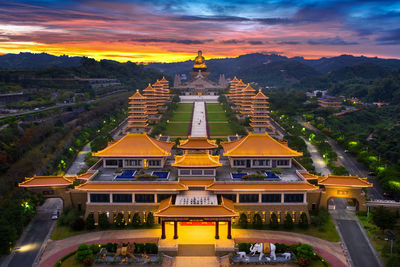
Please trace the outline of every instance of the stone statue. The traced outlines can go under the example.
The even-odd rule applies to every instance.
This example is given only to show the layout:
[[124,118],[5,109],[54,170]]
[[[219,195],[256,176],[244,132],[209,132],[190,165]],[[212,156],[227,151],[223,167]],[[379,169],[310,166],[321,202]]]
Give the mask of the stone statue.
[[[122,258],[123,262],[127,262],[127,259],[129,257],[137,261],[137,259],[133,254],[135,249],[135,245],[132,243],[131,245],[130,241],[127,246],[128,247],[124,247],[122,243],[120,243],[118,244],[116,252],[114,256],[114,260],[119,256],[124,257]],[[125,257],[126,259],[124,259]]]
[[197,57],[195,58],[195,62],[193,67],[194,71],[200,70],[204,71],[208,68],[207,67],[205,63],[205,59],[202,55],[202,51],[200,50],[199,49]]
[[261,261],[264,254],[268,254],[269,253],[271,258],[274,260],[276,260],[276,255],[275,253],[276,247],[274,244],[270,243],[254,243],[256,244],[252,244],[250,248],[250,251],[252,254],[253,257],[256,253],[260,253],[259,260],[260,261]]

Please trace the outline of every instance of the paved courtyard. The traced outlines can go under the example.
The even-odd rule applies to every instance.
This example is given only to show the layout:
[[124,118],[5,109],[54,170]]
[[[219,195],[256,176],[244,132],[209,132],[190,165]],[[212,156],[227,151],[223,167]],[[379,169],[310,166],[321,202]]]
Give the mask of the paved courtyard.
[[207,126],[206,117],[205,102],[194,102],[194,106],[192,122],[191,135],[193,137],[206,137],[207,135]]

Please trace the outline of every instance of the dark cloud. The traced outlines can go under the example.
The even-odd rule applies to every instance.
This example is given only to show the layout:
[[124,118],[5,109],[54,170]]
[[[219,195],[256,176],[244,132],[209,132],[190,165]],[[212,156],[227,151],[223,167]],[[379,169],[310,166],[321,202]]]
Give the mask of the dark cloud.
[[181,39],[166,39],[148,38],[142,38],[140,39],[133,39],[131,40],[136,42],[151,43],[173,43],[190,45],[195,44],[203,44],[208,43],[213,41],[212,39],[204,40],[199,40]]
[[252,45],[260,45],[264,43],[261,41],[255,40],[251,40],[247,42]]
[[339,37],[334,37],[336,38],[330,38],[312,39],[308,40],[308,42],[307,43],[311,45],[357,45],[360,43],[356,42],[351,42],[346,41]]
[[287,24],[295,23],[297,21],[292,19],[286,18],[257,18],[259,19],[254,19],[254,21],[261,22],[259,23],[270,25]]
[[297,41],[281,41],[276,44],[289,45],[294,45],[301,44],[301,42]]
[[379,45],[396,45],[400,44],[400,28],[399,28],[387,31],[385,31],[380,37],[376,38],[376,42],[377,41]]
[[222,40],[221,43],[226,44],[236,44],[243,43],[243,42],[242,40],[238,40],[232,39],[230,40]]

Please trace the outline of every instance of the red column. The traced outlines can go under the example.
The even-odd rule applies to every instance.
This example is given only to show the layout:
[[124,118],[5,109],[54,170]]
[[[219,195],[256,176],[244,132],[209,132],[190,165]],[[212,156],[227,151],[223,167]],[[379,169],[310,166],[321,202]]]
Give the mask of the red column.
[[228,233],[227,238],[230,239],[232,238],[231,233],[231,221],[228,221],[228,227],[227,225],[228,231]]
[[177,239],[178,237],[178,232],[177,234],[178,230],[178,222],[176,221],[174,221],[174,239]]
[[217,221],[215,221],[215,239],[219,239],[219,222]]
[[161,239],[166,239],[165,228],[165,222],[162,218],[162,232]]

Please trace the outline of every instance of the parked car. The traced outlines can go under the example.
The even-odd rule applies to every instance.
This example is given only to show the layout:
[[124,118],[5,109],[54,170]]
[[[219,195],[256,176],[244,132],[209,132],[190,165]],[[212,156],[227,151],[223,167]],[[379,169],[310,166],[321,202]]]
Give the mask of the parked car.
[[59,216],[59,215],[58,211],[54,211],[51,216],[52,221],[53,220],[57,220]]

